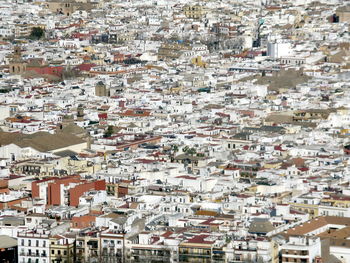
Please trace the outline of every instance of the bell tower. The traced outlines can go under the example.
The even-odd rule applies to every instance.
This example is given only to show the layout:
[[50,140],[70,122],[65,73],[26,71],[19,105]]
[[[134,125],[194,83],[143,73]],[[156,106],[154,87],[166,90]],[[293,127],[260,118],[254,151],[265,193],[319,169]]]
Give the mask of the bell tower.
[[9,71],[11,74],[15,74],[17,75],[22,74],[26,71],[26,67],[27,65],[25,61],[23,59],[22,61],[22,56],[21,47],[19,46],[15,46],[14,49],[14,53],[12,57],[12,59],[9,65]]
[[84,119],[84,108],[82,104],[79,104],[78,108],[77,106],[77,120],[79,121],[83,121]]
[[18,58],[21,58],[21,50],[20,46],[15,46],[14,49],[14,56]]

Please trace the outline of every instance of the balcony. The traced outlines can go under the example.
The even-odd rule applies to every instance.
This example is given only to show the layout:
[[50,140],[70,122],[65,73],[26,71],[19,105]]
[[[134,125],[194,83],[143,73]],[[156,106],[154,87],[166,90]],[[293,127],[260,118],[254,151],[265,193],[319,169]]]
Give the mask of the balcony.
[[292,262],[305,263],[309,263],[309,260],[304,258],[285,258],[283,256],[281,262],[284,263]]
[[170,252],[160,251],[156,252],[144,251],[136,250],[132,252],[132,254],[137,256],[154,257],[170,257]]
[[282,255],[285,255],[285,257],[296,256],[308,256],[309,254],[310,253],[306,250],[282,250]]
[[[209,254],[198,254],[200,253],[196,254],[184,253],[180,253],[179,256],[179,258],[183,259],[184,257],[184,259],[189,258],[211,258],[211,255]],[[184,261],[186,261],[185,259]]]
[[154,262],[158,262],[169,263],[170,261],[170,256],[164,257],[160,257],[155,255],[145,256],[141,256],[135,255],[130,258],[132,258],[132,262],[143,262],[147,261]]
[[38,257],[42,256],[38,253],[31,253],[27,252],[29,253],[23,253],[23,251],[20,255],[24,254],[23,255],[23,256]]

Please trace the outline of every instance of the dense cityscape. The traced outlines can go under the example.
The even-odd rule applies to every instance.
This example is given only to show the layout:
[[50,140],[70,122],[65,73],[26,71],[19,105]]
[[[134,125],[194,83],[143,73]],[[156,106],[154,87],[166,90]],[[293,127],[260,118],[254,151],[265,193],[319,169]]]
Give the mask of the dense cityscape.
[[197,263],[350,263],[350,0],[89,0],[0,0],[0,263],[133,263],[189,262]]

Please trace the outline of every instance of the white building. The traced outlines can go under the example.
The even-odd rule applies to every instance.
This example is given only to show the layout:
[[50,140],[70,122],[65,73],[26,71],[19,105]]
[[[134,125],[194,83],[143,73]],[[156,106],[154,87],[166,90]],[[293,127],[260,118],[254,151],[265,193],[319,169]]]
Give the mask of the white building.
[[37,231],[33,230],[34,231],[26,231],[18,233],[17,237],[18,239],[18,263],[26,263],[30,262],[37,263],[49,263],[49,232],[44,230]]
[[289,242],[281,246],[282,263],[287,262],[314,262],[315,258],[321,256],[321,241],[319,237],[313,236],[315,237],[297,236],[289,236]]
[[267,46],[267,55],[275,59],[283,57],[289,57],[292,53],[291,43],[280,40],[274,40],[276,41],[269,42]]

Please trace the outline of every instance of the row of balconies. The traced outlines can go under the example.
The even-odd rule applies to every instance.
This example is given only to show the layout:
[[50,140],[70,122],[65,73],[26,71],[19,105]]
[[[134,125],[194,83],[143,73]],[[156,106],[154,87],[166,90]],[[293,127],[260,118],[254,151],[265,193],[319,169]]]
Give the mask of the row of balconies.
[[294,262],[295,263],[309,263],[309,260],[306,258],[300,259],[302,258],[282,258],[282,263]]
[[168,257],[170,256],[170,252],[162,251],[152,251],[152,252],[150,251],[136,250],[131,253],[134,255],[150,256],[163,257]]
[[18,233],[17,237],[25,237],[30,238],[28,237],[37,238],[47,238],[48,240],[49,236],[48,234],[32,233],[28,233],[24,232],[22,233]]
[[37,257],[47,257],[47,254],[45,253],[40,253],[42,254],[38,253],[32,253],[24,252],[20,252],[19,255],[22,256]]
[[297,255],[306,256],[310,253],[306,250],[282,250],[282,254],[291,255]]

